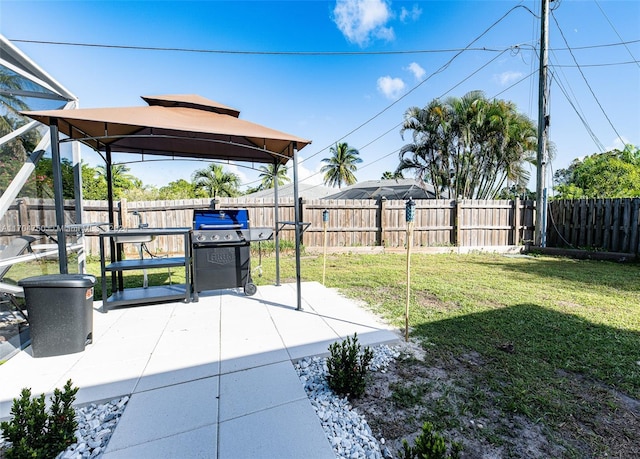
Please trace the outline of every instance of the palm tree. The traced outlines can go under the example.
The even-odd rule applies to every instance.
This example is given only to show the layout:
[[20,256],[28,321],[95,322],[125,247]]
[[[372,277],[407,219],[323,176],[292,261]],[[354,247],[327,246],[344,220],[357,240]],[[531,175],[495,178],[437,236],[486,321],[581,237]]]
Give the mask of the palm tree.
[[401,173],[405,170],[413,170],[417,179],[423,184],[428,181],[434,188],[436,199],[442,198],[442,193],[452,190],[451,171],[455,165],[449,156],[453,149],[451,145],[453,116],[451,107],[435,99],[424,109],[413,107],[407,110],[401,131],[400,132],[402,137],[406,131],[412,131],[412,142],[402,147],[400,153],[400,163],[396,171]]
[[287,176],[287,166],[279,163],[271,163],[265,166],[260,166],[258,170],[260,171],[259,177],[261,181],[259,188],[259,190],[264,190],[274,188],[275,184],[275,177],[279,187],[292,180]]
[[337,185],[340,190],[342,184],[350,185],[355,184],[357,180],[354,173],[357,169],[357,164],[362,162],[358,150],[352,148],[346,143],[338,143],[329,150],[332,154],[331,158],[322,158],[322,162],[326,163],[320,170],[324,175],[324,183],[334,187]]
[[442,102],[436,99],[423,109],[414,107],[407,110],[401,133],[412,130],[413,142],[401,148],[399,171],[412,169],[420,180],[429,182],[434,186],[437,198],[445,191],[452,197],[483,199],[493,199],[501,190],[506,180],[523,185],[528,179],[528,173],[523,166],[532,160],[536,145],[534,124],[525,116],[518,113],[514,103],[502,100],[488,100],[481,91],[472,91],[460,98],[452,97]]
[[4,112],[0,118],[0,134],[4,135],[17,128],[13,124],[23,125],[22,121],[18,123],[10,118],[21,118],[18,112],[24,110],[28,110],[29,108],[25,101],[19,96],[12,95],[12,91],[21,90],[21,76],[11,73],[4,69],[0,69],[0,74],[0,100],[0,112]]
[[[111,181],[113,189],[113,194],[115,198],[119,198],[125,190],[142,187],[142,183],[141,180],[131,174],[129,174],[130,168],[123,164],[111,164]],[[98,165],[96,168],[96,177],[97,179],[106,181],[107,177],[107,170],[106,165]]]
[[394,180],[403,179],[404,177],[402,172],[400,171],[390,172],[392,171],[386,171],[382,174],[381,179],[384,180]]
[[208,197],[215,198],[219,195],[231,197],[238,194],[238,187],[240,183],[240,179],[237,174],[224,171],[223,166],[215,163],[211,163],[208,168],[196,170],[191,177],[197,188],[206,190]]

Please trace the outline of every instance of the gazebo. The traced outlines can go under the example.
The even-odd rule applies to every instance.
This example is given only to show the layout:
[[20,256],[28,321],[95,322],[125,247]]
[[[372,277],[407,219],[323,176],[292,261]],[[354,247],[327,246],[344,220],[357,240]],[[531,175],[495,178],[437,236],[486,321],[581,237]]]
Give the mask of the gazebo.
[[[141,98],[149,105],[135,107],[33,111],[21,113],[50,127],[56,214],[56,227],[60,270],[63,274],[68,272],[60,149],[60,144],[64,142],[79,142],[98,152],[105,162],[108,188],[109,224],[115,228],[111,169],[113,153],[128,153],[141,155],[143,162],[147,156],[159,156],[177,159],[191,158],[209,160],[283,164],[293,159],[294,200],[298,201],[298,178],[297,155],[310,141],[254,123],[240,119],[238,110],[196,95],[165,95]],[[297,309],[301,309],[300,274],[300,243],[302,228],[298,206],[295,206],[295,222],[288,222],[295,226],[295,243],[297,294]],[[276,227],[276,277],[279,284],[279,236]],[[279,226],[277,180],[275,186],[275,211],[274,220]],[[75,190],[82,190],[80,174],[75,174]],[[115,244],[111,241],[111,254],[115,252]]]

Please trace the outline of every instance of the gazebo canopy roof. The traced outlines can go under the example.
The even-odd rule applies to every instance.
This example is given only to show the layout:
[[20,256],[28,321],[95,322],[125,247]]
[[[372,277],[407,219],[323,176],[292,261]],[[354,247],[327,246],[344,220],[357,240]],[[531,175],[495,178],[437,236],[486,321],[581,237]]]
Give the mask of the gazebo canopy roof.
[[280,162],[285,164],[293,155],[293,148],[301,149],[312,142],[307,140],[248,121],[239,119],[239,111],[197,95],[165,95],[141,97],[150,105],[135,107],[33,111],[22,112],[27,116],[48,125],[57,124],[59,132],[98,151],[105,151],[108,145],[112,152],[118,152],[203,159],[212,159],[266,163]]

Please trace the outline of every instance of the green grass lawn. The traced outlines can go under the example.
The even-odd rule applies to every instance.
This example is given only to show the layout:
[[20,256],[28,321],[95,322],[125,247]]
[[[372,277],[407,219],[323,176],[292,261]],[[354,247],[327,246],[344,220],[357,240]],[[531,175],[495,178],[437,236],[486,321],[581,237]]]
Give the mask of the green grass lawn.
[[[434,255],[412,254],[411,270],[410,326],[413,336],[452,351],[472,349],[503,363],[505,370],[515,380],[523,378],[530,382],[561,369],[581,373],[613,386],[636,398],[640,398],[640,315],[640,265],[546,257],[512,257],[500,255]],[[328,256],[326,264],[326,286],[340,289],[347,296],[363,300],[392,324],[403,327],[406,298],[406,258],[402,254],[384,255],[350,255]],[[319,257],[302,257],[302,280],[321,280],[323,259]],[[294,266],[290,256],[281,263],[281,281],[293,281]],[[259,282],[266,283],[272,278],[272,258],[263,259],[264,276]],[[504,343],[512,343],[517,352],[512,355],[498,348]]]

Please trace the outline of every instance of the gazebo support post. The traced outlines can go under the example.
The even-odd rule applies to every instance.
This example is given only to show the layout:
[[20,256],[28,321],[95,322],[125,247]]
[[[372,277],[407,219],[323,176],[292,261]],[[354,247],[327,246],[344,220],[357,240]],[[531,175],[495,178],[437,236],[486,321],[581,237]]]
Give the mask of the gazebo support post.
[[85,231],[83,225],[83,216],[82,167],[80,148],[79,144],[75,142],[72,143],[73,162],[75,207],[76,211],[75,223],[79,225],[79,237],[77,242],[83,246],[78,253],[78,273],[82,274],[86,273],[86,262],[85,241],[86,243]]
[[300,207],[298,204],[299,200],[298,179],[298,153],[297,142],[293,142],[293,182],[294,200],[295,238],[296,280],[297,302],[296,310],[302,310],[301,292],[300,253],[301,227]]
[[274,157],[274,171],[276,171],[276,175],[274,178],[274,211],[275,233],[275,264],[276,276],[275,285],[280,287],[280,255],[279,222],[279,207],[278,182],[277,171],[278,159]]
[[64,215],[64,200],[62,175],[60,157],[59,134],[57,120],[52,120],[50,126],[52,161],[53,186],[55,206],[56,224],[58,250],[59,266],[60,274],[68,274],[68,264],[66,248],[66,239]]
[[[106,144],[105,151],[105,167],[107,187],[108,214],[109,228],[111,230],[115,230],[116,228],[114,212],[113,191],[112,176],[112,156],[111,147]],[[110,258],[111,262],[120,261],[120,257],[116,250],[116,245],[113,238],[109,238],[110,244]],[[112,272],[112,290],[113,292],[117,291],[116,274]],[[118,272],[120,282],[119,286],[121,291],[123,284],[122,271]]]

